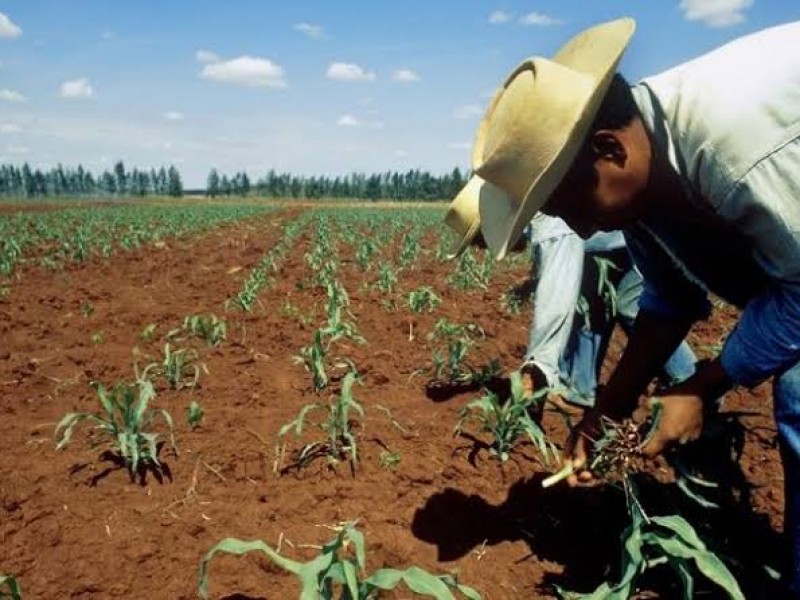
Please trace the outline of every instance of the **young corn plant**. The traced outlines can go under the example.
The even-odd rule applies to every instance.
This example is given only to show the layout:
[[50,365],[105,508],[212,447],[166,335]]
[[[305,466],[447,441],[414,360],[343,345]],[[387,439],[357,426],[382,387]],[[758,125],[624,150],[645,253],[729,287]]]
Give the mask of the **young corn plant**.
[[153,380],[160,377],[165,379],[170,389],[179,390],[185,387],[196,387],[200,377],[200,367],[197,363],[199,355],[195,349],[186,348],[173,350],[168,342],[164,347],[164,358],[160,363],[154,362],[147,365],[140,375],[137,370],[136,375],[137,379]]
[[370,269],[372,263],[372,259],[378,248],[378,246],[372,238],[364,238],[361,242],[356,252],[355,261],[358,267],[363,273]]
[[[353,419],[364,416],[364,410],[360,403],[353,397],[352,388],[357,374],[351,371],[345,376],[339,396],[329,404],[316,403],[307,405],[302,408],[297,418],[281,427],[277,438],[282,441],[286,435],[292,431],[297,438],[301,436],[310,412],[319,411],[326,413],[326,418],[317,423],[317,427],[326,433],[326,440],[322,442],[312,442],[304,446],[299,453],[297,463],[304,466],[317,457],[326,456],[332,465],[348,459],[354,470],[358,459],[357,443],[354,427],[357,423]],[[285,443],[278,447],[278,469],[282,467],[282,458],[285,452]]]
[[95,428],[109,437],[113,449],[126,465],[132,478],[142,467],[151,467],[160,471],[158,434],[149,430],[159,417],[166,425],[172,450],[177,456],[177,449],[174,438],[172,418],[167,410],[149,407],[155,396],[155,391],[150,381],[140,380],[134,385],[119,383],[109,391],[101,384],[94,384],[102,412],[98,414],[88,413],[70,413],[64,416],[57,425],[55,431],[57,441],[56,450],[62,450],[70,442],[75,427],[83,421],[94,423]]
[[[721,559],[707,547],[691,524],[680,515],[648,516],[641,502],[633,477],[640,470],[642,461],[641,448],[647,443],[647,432],[654,430],[660,418],[660,405],[656,404],[652,418],[640,425],[628,420],[619,423],[609,419],[604,419],[601,435],[594,443],[589,469],[600,480],[614,484],[621,484],[625,494],[630,522],[621,535],[622,554],[619,580],[615,582],[604,582],[590,594],[579,594],[558,589],[561,596],[569,600],[594,600],[598,599],[621,600],[629,598],[636,588],[637,581],[645,571],[655,566],[666,565],[674,571],[682,585],[682,598],[689,600],[695,597],[695,579],[699,573],[724,590],[732,600],[744,600],[744,596],[735,578]],[[574,473],[571,463],[560,471],[542,482],[543,487],[548,487]]]
[[500,372],[499,363],[495,360],[477,370],[466,364],[466,358],[470,348],[474,345],[474,338],[486,336],[478,325],[470,323],[463,325],[452,323],[444,319],[439,319],[435,325],[433,332],[428,335],[429,339],[438,339],[446,344],[446,355],[443,354],[444,348],[435,348],[433,352],[433,380],[458,385],[476,383],[481,386],[487,383]]
[[366,343],[363,337],[359,335],[355,324],[342,318],[342,312],[347,310],[349,303],[349,297],[344,287],[337,281],[333,281],[328,283],[326,287],[328,297],[327,310],[328,320],[327,324],[323,329],[323,335],[328,339],[330,343],[334,342],[341,338],[348,338],[357,343],[362,344]]
[[400,254],[398,260],[398,265],[402,268],[408,267],[416,261],[419,249],[419,238],[411,233],[409,232],[404,235],[402,239]]
[[[617,315],[618,295],[611,279],[611,272],[620,270],[611,259],[594,256],[594,260],[598,271],[597,295],[603,303],[604,311],[604,317],[607,322],[612,319]],[[589,302],[585,296],[581,295],[576,306],[576,312],[584,319],[584,327],[587,329],[591,328],[591,308]]]
[[333,528],[337,536],[322,546],[320,554],[309,562],[300,562],[287,558],[261,540],[249,541],[232,538],[223,539],[206,554],[200,565],[199,592],[201,598],[208,599],[209,562],[219,553],[231,554],[239,556],[255,551],[263,554],[277,566],[297,576],[301,585],[300,600],[376,600],[382,592],[393,590],[403,584],[413,593],[439,600],[455,600],[454,592],[470,600],[480,600],[481,596],[471,587],[461,584],[451,575],[434,575],[416,566],[402,570],[391,568],[382,568],[370,574],[366,573],[366,549],[363,535],[356,527],[356,522],[349,522]]
[[15,577],[11,575],[4,574],[0,574],[0,599],[5,600],[5,599],[12,600],[22,600],[21,589]]
[[388,293],[394,291],[398,281],[396,273],[390,264],[386,262],[381,262],[378,266],[378,274],[376,286],[381,292]]
[[307,371],[311,373],[312,379],[312,385],[315,392],[318,392],[327,386],[329,379],[326,366],[327,346],[323,341],[324,331],[321,329],[317,329],[314,334],[312,344],[301,349],[300,354],[294,357],[294,362],[303,364]]
[[490,281],[493,268],[493,264],[488,255],[484,258],[483,262],[479,262],[471,250],[467,249],[459,258],[455,268],[451,274],[449,280],[452,286],[460,290],[477,289],[487,289],[488,285]]
[[187,422],[192,429],[195,429],[201,425],[204,418],[205,412],[202,406],[196,401],[192,401],[188,407],[186,416],[187,418]]
[[427,286],[423,286],[409,293],[408,300],[408,305],[411,310],[416,313],[431,312],[437,308],[442,302],[441,298],[437,296],[431,287]]
[[555,445],[548,441],[545,433],[530,414],[539,412],[546,399],[547,390],[543,390],[532,395],[524,394],[520,372],[511,373],[511,397],[504,401],[492,392],[488,392],[482,397],[469,402],[460,412],[458,422],[455,428],[455,435],[462,435],[467,424],[475,424],[479,434],[487,433],[492,436],[491,453],[502,462],[507,461],[513,449],[526,437],[538,451],[545,466],[557,457]]
[[191,335],[204,340],[211,346],[217,346],[227,338],[227,325],[225,321],[220,319],[214,314],[205,315],[198,314],[185,317],[182,330]]
[[654,567],[664,565],[672,569],[682,585],[682,597],[686,600],[695,598],[695,582],[697,575],[701,575],[724,590],[731,600],[745,600],[745,596],[735,578],[723,561],[707,547],[690,523],[680,515],[648,516],[637,497],[636,487],[629,481],[626,487],[630,522],[621,536],[622,555],[619,580],[615,582],[604,582],[590,594],[580,594],[557,588],[561,597],[570,600],[626,600],[633,595],[638,580],[644,572]]

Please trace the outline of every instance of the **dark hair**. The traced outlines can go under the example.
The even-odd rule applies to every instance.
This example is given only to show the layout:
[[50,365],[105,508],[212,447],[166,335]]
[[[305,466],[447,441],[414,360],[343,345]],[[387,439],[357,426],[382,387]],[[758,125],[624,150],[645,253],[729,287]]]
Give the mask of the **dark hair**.
[[621,74],[616,73],[613,77],[606,93],[585,140],[565,178],[565,183],[567,179],[571,188],[576,186],[580,189],[593,188],[597,184],[598,178],[594,166],[595,157],[590,143],[593,133],[602,129],[620,129],[630,124],[635,117],[639,115],[639,111],[628,83]]
[[639,113],[638,107],[635,101],[629,84],[621,74],[616,73],[613,77],[605,96],[601,104],[592,126],[591,131],[602,129],[617,129],[627,126]]

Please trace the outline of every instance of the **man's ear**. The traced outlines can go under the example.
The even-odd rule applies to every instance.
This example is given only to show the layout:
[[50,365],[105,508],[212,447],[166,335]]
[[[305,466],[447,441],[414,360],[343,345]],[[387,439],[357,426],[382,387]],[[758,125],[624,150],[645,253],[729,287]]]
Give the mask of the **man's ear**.
[[614,163],[619,167],[623,167],[627,159],[627,151],[617,132],[610,130],[599,130],[592,134],[590,142],[590,146],[595,159],[610,161]]

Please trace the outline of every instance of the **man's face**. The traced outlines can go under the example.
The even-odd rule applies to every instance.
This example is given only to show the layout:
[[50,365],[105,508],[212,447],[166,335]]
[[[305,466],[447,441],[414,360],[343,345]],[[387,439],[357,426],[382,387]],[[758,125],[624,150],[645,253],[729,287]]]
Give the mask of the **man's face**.
[[647,186],[650,164],[650,148],[645,134],[644,140],[635,132],[631,133],[627,130],[601,131],[594,134],[586,151],[576,159],[576,163],[561,182],[542,209],[545,214],[561,217],[577,234],[586,239],[598,230],[607,231],[622,229],[632,224],[641,216],[645,204],[644,192]]

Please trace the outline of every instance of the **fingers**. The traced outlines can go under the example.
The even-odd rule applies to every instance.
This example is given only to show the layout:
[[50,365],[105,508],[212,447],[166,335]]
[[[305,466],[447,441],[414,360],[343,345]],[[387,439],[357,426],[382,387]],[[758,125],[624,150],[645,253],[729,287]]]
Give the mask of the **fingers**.
[[653,458],[659,455],[667,448],[667,440],[657,432],[652,435],[645,445],[642,447],[641,451],[644,456],[648,458]]

